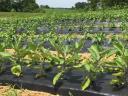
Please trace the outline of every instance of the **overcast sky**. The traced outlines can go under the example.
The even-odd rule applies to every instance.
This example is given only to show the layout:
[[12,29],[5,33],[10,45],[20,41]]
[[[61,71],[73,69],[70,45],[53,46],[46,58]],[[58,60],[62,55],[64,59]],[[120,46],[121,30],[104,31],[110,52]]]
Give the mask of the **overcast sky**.
[[73,5],[77,2],[84,2],[88,0],[36,0],[39,5],[42,5],[40,4],[45,5],[49,5],[51,7],[56,7],[69,8],[73,6],[75,6]]

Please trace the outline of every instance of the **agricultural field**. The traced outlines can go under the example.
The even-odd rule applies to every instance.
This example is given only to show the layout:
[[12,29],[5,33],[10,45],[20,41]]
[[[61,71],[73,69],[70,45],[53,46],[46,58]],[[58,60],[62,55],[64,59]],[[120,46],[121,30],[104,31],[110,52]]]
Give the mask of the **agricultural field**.
[[[44,91],[53,93],[54,94],[66,94],[63,96],[68,96],[67,94],[70,94],[70,96],[79,96],[71,91],[77,88],[81,91],[86,93],[80,93],[83,94],[91,94],[87,90],[92,90],[98,94],[97,96],[109,96],[107,95],[102,95],[109,92],[115,96],[128,96],[127,90],[128,84],[128,35],[128,9],[122,9],[120,10],[109,10],[89,11],[85,12],[81,10],[81,12],[72,10],[66,11],[65,10],[61,11],[52,12],[52,10],[47,13],[19,13],[11,12],[13,13],[1,12],[0,15],[0,77],[0,83],[5,84],[7,83],[25,87],[29,89],[36,90],[43,90],[43,86],[49,86],[50,90],[44,89]],[[72,92],[60,92],[65,89],[66,88]],[[32,88],[32,85],[39,88]],[[58,91],[60,87],[63,88]],[[81,96],[86,96],[84,95],[78,95]],[[93,96],[92,94],[88,96]]]

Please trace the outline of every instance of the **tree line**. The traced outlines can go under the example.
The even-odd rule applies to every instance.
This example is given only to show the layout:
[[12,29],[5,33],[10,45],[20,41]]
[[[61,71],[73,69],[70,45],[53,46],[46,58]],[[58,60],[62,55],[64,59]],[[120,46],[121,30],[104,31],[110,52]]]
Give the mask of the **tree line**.
[[78,2],[75,4],[75,8],[78,9],[90,9],[94,10],[99,8],[103,8],[101,9],[105,8],[109,8],[116,7],[123,8],[127,6],[128,6],[128,0],[89,0],[86,2]]
[[39,8],[39,7],[35,0],[0,0],[0,11],[7,12],[13,11],[20,12],[30,12]]
[[[0,11],[6,12],[10,12],[14,11],[19,12],[33,12],[34,10],[38,12],[40,12],[38,11],[44,12],[42,11],[44,7],[45,8],[51,8],[47,5],[43,5],[39,6],[36,2],[36,0],[0,0]],[[88,10],[92,9],[90,10],[102,9],[107,8],[111,8],[116,6],[117,9],[117,7],[119,8],[123,8],[125,7],[123,6],[128,7],[128,0],[87,0],[87,2],[77,2],[75,5],[75,9],[84,9]]]

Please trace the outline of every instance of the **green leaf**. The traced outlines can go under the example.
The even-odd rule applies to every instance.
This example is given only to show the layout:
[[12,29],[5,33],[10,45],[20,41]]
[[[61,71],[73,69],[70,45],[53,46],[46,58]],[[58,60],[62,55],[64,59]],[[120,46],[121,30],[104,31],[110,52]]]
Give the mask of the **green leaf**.
[[120,76],[120,77],[124,75],[124,73],[122,72],[117,72],[119,73],[114,73],[111,75],[116,76]]
[[75,51],[77,48],[77,51],[80,51],[84,44],[85,40],[85,38],[82,38],[80,41],[75,43]]
[[89,51],[91,54],[93,59],[98,60],[100,59],[100,53],[98,47],[99,46],[93,45],[92,45],[90,49],[89,47]]
[[84,90],[88,88],[91,82],[90,78],[86,78],[85,82],[82,84],[82,90]]
[[63,59],[59,59],[59,63],[62,64],[64,64],[65,61]]
[[76,49],[79,48],[79,43],[77,42],[75,42],[75,47]]
[[0,52],[0,57],[7,58],[7,57],[11,57],[11,54],[10,54],[6,52]]
[[108,49],[104,50],[102,53],[101,51],[101,56],[104,57],[105,56],[109,57],[116,53],[116,50],[111,49]]
[[67,45],[65,45],[64,49],[64,53],[66,56],[69,50],[69,46]]
[[128,49],[125,49],[125,51],[124,55],[127,56],[128,56]]
[[116,49],[116,50],[120,52],[120,54],[123,54],[124,48],[124,46],[122,42],[118,42],[113,45]]
[[86,64],[82,63],[84,64],[79,64],[73,67],[76,68],[80,68],[84,66]]
[[127,64],[126,63],[124,59],[120,57],[117,57],[115,63],[116,61],[117,66],[118,66],[122,68],[122,67],[126,67]]
[[63,73],[63,71],[61,72],[56,74],[53,79],[53,85],[56,85],[57,81],[59,80]]
[[12,74],[13,74],[19,77],[21,74],[22,70],[21,69],[21,65],[16,65],[12,67],[11,70]]
[[84,65],[85,69],[90,72],[91,68],[92,68],[94,67],[90,64],[88,63]]
[[113,85],[118,84],[120,83],[119,79],[112,79],[110,83],[111,84]]

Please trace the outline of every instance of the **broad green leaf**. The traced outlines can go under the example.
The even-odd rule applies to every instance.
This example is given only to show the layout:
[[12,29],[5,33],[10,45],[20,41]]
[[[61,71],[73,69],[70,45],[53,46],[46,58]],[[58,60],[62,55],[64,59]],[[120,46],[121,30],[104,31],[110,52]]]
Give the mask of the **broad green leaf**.
[[116,53],[118,51],[111,49],[105,49],[102,53],[101,51],[101,56],[104,57],[105,56],[109,57]]
[[112,84],[119,84],[120,83],[119,79],[112,79],[110,83],[110,84],[114,85]]
[[66,44],[64,48],[63,51],[64,49],[64,53],[66,56],[69,50],[69,46],[67,45]]
[[76,49],[79,48],[79,43],[77,42],[75,42],[75,47]]
[[125,49],[124,55],[127,56],[128,56],[128,49]]
[[59,80],[63,73],[63,71],[61,72],[56,74],[53,79],[53,85],[56,85],[57,81]]
[[119,50],[120,54],[123,54],[124,48],[124,46],[122,42],[118,42],[113,45],[117,50],[118,52]]
[[85,69],[90,72],[92,68],[94,68],[92,64],[87,63],[85,64],[84,65]]
[[117,67],[118,66],[122,68],[124,66],[125,68],[126,64],[126,63],[124,59],[120,57],[117,57],[116,60]]
[[119,73],[114,73],[111,75],[116,76],[120,76],[120,77],[124,75],[124,73],[122,72],[117,72]]
[[16,65],[12,67],[11,70],[12,74],[13,74],[19,77],[21,74],[22,70],[21,69],[21,65]]
[[82,63],[84,64],[79,64],[75,66],[72,67],[76,68],[80,68],[84,66],[86,64]]
[[84,90],[88,88],[91,82],[90,78],[86,78],[85,82],[82,84],[82,90]]
[[6,52],[0,52],[0,56],[4,58],[7,57],[11,57],[11,54],[10,54]]
[[77,48],[78,51],[81,50],[82,46],[83,47],[85,40],[83,37],[79,42],[76,43],[78,43]]
[[59,59],[59,63],[62,64],[64,64],[65,61],[63,59]]
[[98,49],[98,46],[94,45],[92,45],[90,49],[89,47],[89,51],[91,54],[93,59],[98,60],[100,59],[100,53]]

